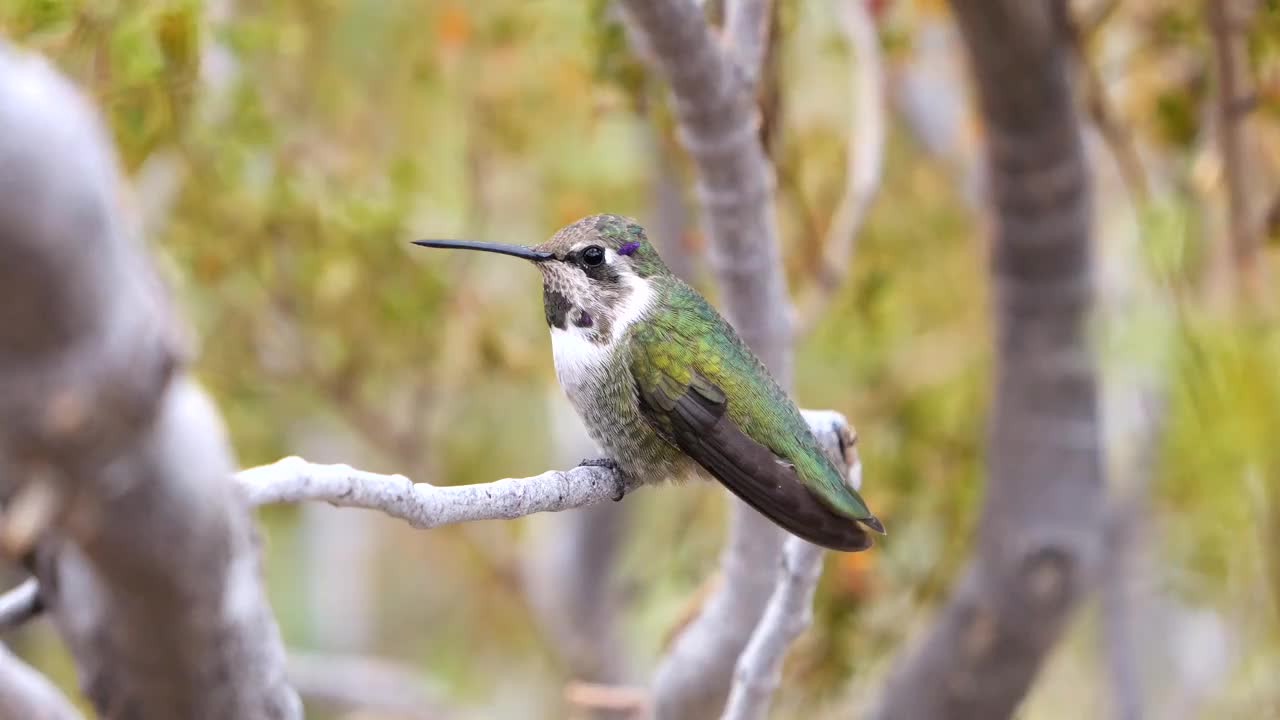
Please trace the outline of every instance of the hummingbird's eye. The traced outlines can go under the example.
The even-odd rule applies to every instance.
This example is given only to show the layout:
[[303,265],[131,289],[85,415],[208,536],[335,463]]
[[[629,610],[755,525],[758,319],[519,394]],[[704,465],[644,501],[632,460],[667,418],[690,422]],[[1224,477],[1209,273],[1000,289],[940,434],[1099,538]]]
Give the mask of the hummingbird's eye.
[[584,264],[590,267],[599,266],[605,259],[605,251],[601,246],[593,245],[584,249],[581,256]]

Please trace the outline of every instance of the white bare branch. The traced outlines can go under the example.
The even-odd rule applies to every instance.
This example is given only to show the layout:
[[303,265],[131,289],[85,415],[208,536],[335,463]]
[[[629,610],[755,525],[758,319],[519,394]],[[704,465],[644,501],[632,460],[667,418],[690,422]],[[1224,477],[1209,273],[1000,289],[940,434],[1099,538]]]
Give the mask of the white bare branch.
[[0,631],[5,631],[13,629],[22,625],[40,613],[42,607],[39,592],[39,584],[37,579],[33,577],[27,579],[16,587],[0,595]]
[[[422,528],[476,520],[512,519],[540,512],[555,512],[594,504],[613,497],[619,476],[603,467],[577,467],[567,471],[550,471],[534,476],[470,485],[444,487],[414,482],[405,476],[377,474],[342,465],[317,465],[294,456],[271,464],[241,471],[235,478],[252,505],[285,502],[321,501],[340,506],[375,510]],[[740,573],[751,572],[772,592],[758,628],[753,621],[743,632],[750,640],[738,661],[737,678],[727,718],[759,718],[767,709],[787,647],[809,623],[812,597],[821,569],[822,549],[791,537],[782,567],[749,562],[729,545],[726,562],[741,563]],[[861,466],[857,458],[854,435],[843,414],[828,410],[804,410],[805,418],[828,452],[846,468],[854,485],[861,486]],[[704,625],[685,641],[678,662],[716,661],[726,653],[723,645],[735,639],[716,626]],[[703,613],[724,612],[724,608],[708,607]],[[305,696],[309,685],[298,684]]]
[[[439,486],[414,481],[404,475],[372,473],[343,464],[314,464],[294,455],[270,464],[242,470],[234,478],[251,505],[321,501],[338,506],[375,510],[421,529],[477,520],[514,519],[542,512],[555,512],[592,505],[615,497],[622,477],[608,467],[580,466],[563,471],[553,470],[529,477],[502,479],[486,483],[455,486]],[[847,428],[847,423],[841,414],[825,410],[804,410],[804,415],[820,438],[832,436],[833,428]]]
[[760,623],[738,661],[733,687],[721,720],[762,720],[767,717],[770,700],[780,681],[782,662],[791,644],[811,624],[813,595],[822,571],[823,548],[792,536],[785,544],[781,576]]
[[797,332],[802,334],[814,325],[849,272],[862,226],[870,206],[881,185],[887,133],[885,77],[876,25],[866,0],[837,0],[837,8],[843,30],[852,53],[851,94],[853,99],[846,164],[846,181],[845,188],[824,240],[824,261],[812,287],[800,304]]
[[321,501],[344,507],[372,509],[405,521],[417,528],[430,528],[448,524],[480,520],[512,519],[540,512],[553,512],[590,505],[615,497],[620,477],[613,471],[602,467],[581,466],[565,471],[548,471],[532,477],[504,479],[488,483],[457,486],[438,486],[415,482],[402,475],[385,475],[363,471],[346,465],[322,465],[309,463],[298,457],[287,457],[275,463],[244,470],[235,477],[252,505],[288,502]]

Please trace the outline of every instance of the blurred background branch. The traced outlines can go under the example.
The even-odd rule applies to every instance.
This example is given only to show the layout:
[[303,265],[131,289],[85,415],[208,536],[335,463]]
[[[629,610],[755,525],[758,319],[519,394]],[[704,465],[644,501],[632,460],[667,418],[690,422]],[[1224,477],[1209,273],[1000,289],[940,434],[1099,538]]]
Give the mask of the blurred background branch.
[[824,315],[834,295],[848,277],[860,232],[867,213],[881,183],[887,137],[886,105],[884,71],[875,19],[866,0],[837,0],[835,4],[841,27],[851,50],[851,95],[853,103],[848,139],[845,186],[822,243],[823,261],[809,290],[798,302],[797,334],[805,334]]
[[[522,546],[521,585],[551,646],[568,669],[573,687],[612,687],[632,679],[634,654],[625,632],[625,598],[619,585],[619,573],[634,511],[630,503],[609,502],[531,518],[530,531]],[[558,461],[567,463],[601,454],[560,388],[550,388],[545,406]],[[635,707],[615,708],[616,693],[567,693],[568,703],[584,708],[590,718],[634,717]],[[585,698],[604,701],[590,705],[581,701]]]
[[45,677],[10,652],[7,648],[0,646],[0,717],[31,720],[80,720],[83,716],[69,700]]
[[1247,74],[1249,61],[1245,32],[1254,13],[1255,0],[1209,0],[1205,6],[1213,49],[1215,89],[1214,104],[1216,137],[1226,191],[1229,261],[1224,263],[1221,272],[1230,274],[1229,286],[1241,288],[1251,298],[1260,298],[1265,287],[1263,269],[1257,258],[1261,242],[1261,216],[1254,210],[1255,174],[1252,169],[1249,115],[1255,103]]
[[7,631],[21,626],[44,610],[40,597],[39,582],[34,578],[27,578],[22,583],[0,595],[0,632]]
[[1098,7],[1085,20],[1077,19],[1071,6],[1067,3],[1062,12],[1063,28],[1068,45],[1071,50],[1083,104],[1088,117],[1107,145],[1123,179],[1125,188],[1134,204],[1143,205],[1149,200],[1149,185],[1143,163],[1128,127],[1118,116],[1109,96],[1107,88],[1091,52],[1090,43],[1096,39],[1103,23],[1113,15],[1118,3],[1108,0]]
[[401,720],[457,720],[467,717],[483,717],[447,707],[442,701],[444,692],[430,683],[415,669],[378,659],[351,655],[333,655],[295,651],[289,653],[287,664],[288,679],[306,701],[322,708],[339,709]]

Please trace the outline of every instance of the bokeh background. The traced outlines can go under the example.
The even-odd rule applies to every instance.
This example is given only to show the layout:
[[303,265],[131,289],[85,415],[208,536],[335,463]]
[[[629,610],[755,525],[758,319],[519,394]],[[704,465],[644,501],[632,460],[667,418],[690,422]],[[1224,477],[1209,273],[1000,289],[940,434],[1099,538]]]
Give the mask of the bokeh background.
[[[406,241],[425,235],[533,243],[586,213],[617,212],[641,218],[697,286],[712,296],[690,179],[660,81],[632,54],[610,3],[338,0],[8,0],[0,5],[3,35],[50,57],[102,107],[133,185],[131,200],[199,339],[198,376],[220,403],[243,467],[294,454],[451,485],[530,475],[592,455],[556,386],[536,273],[514,260],[413,249]],[[1243,35],[1252,94],[1247,129],[1248,194],[1264,229],[1254,289],[1230,268],[1224,170],[1214,128],[1213,40],[1203,3],[1179,0],[1092,1],[1072,5],[1080,32],[1076,68],[1095,181],[1100,272],[1096,340],[1107,374],[1104,405],[1118,527],[1101,598],[1121,589],[1135,600],[1133,636],[1156,717],[1280,717],[1280,341],[1273,285],[1280,228],[1280,2],[1259,2]],[[884,178],[860,236],[851,275],[798,341],[795,395],[803,406],[840,409],[858,427],[867,498],[892,532],[872,553],[828,556],[813,627],[789,655],[776,717],[854,717],[878,688],[890,661],[937,607],[966,557],[981,498],[992,358],[981,145],[958,36],[940,1],[872,1],[883,57],[889,130]],[[667,486],[635,494],[587,528],[566,515],[418,531],[372,513],[323,507],[272,507],[260,511],[271,599],[291,649],[384,657],[418,673],[445,706],[483,708],[480,717],[575,717],[572,682],[591,653],[606,653],[617,683],[643,684],[672,632],[695,610],[715,567],[725,521],[720,488]],[[850,119],[850,53],[830,4],[780,1],[763,102],[789,283],[797,295],[813,287],[844,178]],[[1099,600],[1085,606],[1020,715],[1033,720],[1098,716],[1108,708],[1108,626]],[[25,629],[15,647],[71,689],[74,669],[51,631]],[[605,598],[589,635],[608,647],[570,648],[563,614],[592,591]],[[594,538],[608,554],[586,581],[554,566],[567,538]]]

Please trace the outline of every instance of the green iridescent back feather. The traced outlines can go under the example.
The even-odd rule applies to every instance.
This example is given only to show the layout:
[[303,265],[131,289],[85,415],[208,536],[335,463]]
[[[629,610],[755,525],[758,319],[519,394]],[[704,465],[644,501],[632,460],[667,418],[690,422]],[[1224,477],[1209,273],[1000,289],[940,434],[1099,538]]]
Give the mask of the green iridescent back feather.
[[[862,498],[846,483],[841,473],[823,452],[797,407],[722,317],[698,293],[670,273],[659,271],[653,279],[655,292],[662,298],[644,321],[629,328],[631,352],[630,367],[635,379],[648,391],[659,383],[674,381],[685,387],[696,382],[699,374],[723,390],[728,397],[728,416],[744,433],[793,464],[801,480],[833,510],[854,520],[872,517]],[[669,420],[657,416],[660,431],[670,437]]]

